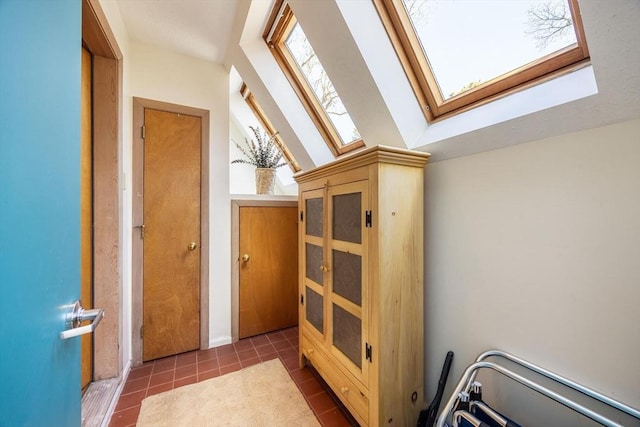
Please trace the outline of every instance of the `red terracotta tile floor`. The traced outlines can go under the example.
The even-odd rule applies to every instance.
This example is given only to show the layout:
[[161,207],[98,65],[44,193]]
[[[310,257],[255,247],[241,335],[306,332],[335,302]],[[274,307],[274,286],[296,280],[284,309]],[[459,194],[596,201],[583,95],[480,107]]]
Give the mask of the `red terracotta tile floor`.
[[323,427],[346,427],[359,426],[313,368],[306,367],[301,370],[298,366],[298,328],[294,327],[241,340],[235,343],[211,349],[189,352],[148,362],[131,370],[109,423],[109,427],[122,427],[135,426],[142,401],[145,397],[236,371],[248,366],[279,357]]

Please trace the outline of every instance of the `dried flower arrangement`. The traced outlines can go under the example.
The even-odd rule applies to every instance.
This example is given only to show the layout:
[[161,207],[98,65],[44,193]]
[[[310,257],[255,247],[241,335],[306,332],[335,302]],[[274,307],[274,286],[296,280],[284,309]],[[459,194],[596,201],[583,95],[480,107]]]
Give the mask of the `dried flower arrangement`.
[[282,154],[278,146],[275,142],[275,135],[270,137],[267,133],[256,127],[249,126],[256,138],[257,144],[253,140],[249,141],[245,137],[245,147],[234,141],[234,143],[246,158],[233,160],[232,164],[236,163],[252,165],[258,168],[278,168],[286,165],[286,162],[281,162],[282,158]]

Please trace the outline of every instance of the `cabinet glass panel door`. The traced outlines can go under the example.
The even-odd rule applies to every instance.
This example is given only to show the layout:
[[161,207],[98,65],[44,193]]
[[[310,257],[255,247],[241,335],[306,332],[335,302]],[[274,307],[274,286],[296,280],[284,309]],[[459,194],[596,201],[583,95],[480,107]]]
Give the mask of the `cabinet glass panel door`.
[[310,280],[319,285],[322,286],[323,282],[323,272],[322,268],[323,264],[323,247],[309,243],[305,243],[305,277]]
[[342,185],[329,187],[328,194],[328,252],[326,256],[329,262],[329,283],[330,307],[327,312],[327,316],[331,316],[329,335],[332,353],[358,378],[365,384],[367,384],[368,362],[365,358],[365,348],[368,316],[367,289],[367,234],[365,224],[365,213],[368,208],[367,181],[361,181]]
[[312,236],[321,237],[323,236],[323,208],[324,202],[322,196],[311,198],[305,200],[305,210],[307,217],[305,224],[305,234]]
[[338,194],[332,196],[332,235],[333,239],[360,244],[362,240],[362,195],[359,191],[354,193]]
[[326,206],[324,198],[324,190],[315,190],[302,193],[302,206],[303,220],[301,229],[303,266],[301,280],[304,285],[301,290],[301,295],[303,303],[302,319],[313,327],[309,330],[316,331],[316,338],[323,341],[325,323],[324,293],[325,283],[325,256],[324,229],[325,223],[324,219]]
[[362,368],[362,329],[361,320],[356,316],[345,310],[338,305],[334,303],[332,312],[333,320],[333,345],[346,356],[360,369]]
[[333,281],[333,292],[359,306],[362,302],[361,277],[362,279],[362,256],[334,249],[332,251]]
[[319,333],[323,332],[324,321],[323,310],[323,297],[319,294],[312,290],[308,287],[306,287],[306,293],[305,297],[306,301],[305,308],[305,315],[306,319]]

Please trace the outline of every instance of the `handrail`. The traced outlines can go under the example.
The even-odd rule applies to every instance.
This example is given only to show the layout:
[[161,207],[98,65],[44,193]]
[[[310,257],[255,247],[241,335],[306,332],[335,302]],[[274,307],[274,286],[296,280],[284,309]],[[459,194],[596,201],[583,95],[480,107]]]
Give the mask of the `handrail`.
[[[561,376],[534,364],[509,353],[499,350],[494,349],[485,352],[478,356],[475,362],[480,362],[492,356],[500,357],[504,358],[529,369],[575,390],[610,406],[626,413],[636,418],[640,419],[640,411],[623,403],[617,401],[596,391]],[[470,382],[474,381],[477,371],[473,375]]]
[[544,395],[569,408],[584,415],[593,420],[603,425],[611,427],[622,427],[622,425],[615,422],[563,396],[520,375],[492,362],[481,361],[474,363],[467,368],[463,374],[451,396],[437,420],[436,426],[440,427],[444,427],[448,415],[454,408],[458,395],[467,385],[471,383],[471,378],[477,370],[484,368],[492,369],[543,395]]

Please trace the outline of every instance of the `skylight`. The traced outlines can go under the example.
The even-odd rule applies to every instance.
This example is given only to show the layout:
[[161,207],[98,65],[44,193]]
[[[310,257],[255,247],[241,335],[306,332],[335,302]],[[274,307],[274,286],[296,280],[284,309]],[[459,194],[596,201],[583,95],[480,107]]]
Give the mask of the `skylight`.
[[589,58],[576,0],[526,0],[512,1],[490,0],[374,0],[383,21],[428,120],[432,120],[441,116],[459,112],[532,84],[583,65]]
[[308,85],[312,90],[317,100],[338,133],[342,147],[346,145],[360,139],[360,135],[323,67],[299,24],[295,23],[285,42],[288,50],[294,59],[297,66],[304,76]]
[[240,93],[245,101],[268,135],[272,137],[282,153],[293,173],[302,170],[293,155],[276,130],[272,123],[268,118],[250,90],[244,82],[240,88]]
[[276,1],[272,14],[264,34],[264,39],[269,45],[278,63],[289,80],[296,93],[332,152],[336,156],[364,146],[362,139],[329,77],[300,25],[287,4],[282,1]]

